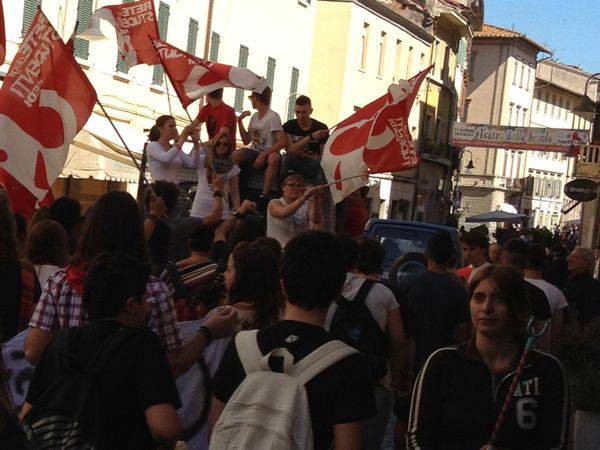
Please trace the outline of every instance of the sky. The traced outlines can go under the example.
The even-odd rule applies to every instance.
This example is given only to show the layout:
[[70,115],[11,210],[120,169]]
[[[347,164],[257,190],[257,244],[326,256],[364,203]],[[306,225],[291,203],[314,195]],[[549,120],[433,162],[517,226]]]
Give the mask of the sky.
[[600,72],[600,0],[484,0],[484,19],[486,23],[517,31],[525,34],[532,39],[554,52],[554,58],[565,64],[580,66],[584,70],[592,73]]

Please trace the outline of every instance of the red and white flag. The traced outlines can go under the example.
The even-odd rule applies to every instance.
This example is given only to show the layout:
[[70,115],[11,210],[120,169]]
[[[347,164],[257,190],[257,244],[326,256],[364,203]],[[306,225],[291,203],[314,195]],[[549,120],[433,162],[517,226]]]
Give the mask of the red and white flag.
[[337,203],[360,187],[368,184],[368,174],[403,171],[416,167],[420,161],[419,155],[415,150],[408,124],[409,115],[421,84],[432,67],[430,67],[409,80],[401,80],[396,84],[389,85],[388,93],[364,107],[337,125],[325,144],[322,161],[322,167],[329,183],[334,183],[330,186],[333,199]]
[[28,218],[38,204],[48,196],[50,188],[64,167],[70,144],[87,121],[97,100],[96,92],[69,50],[43,13],[39,11],[33,21],[10,67],[0,91],[0,183],[8,191],[14,211]]
[[95,11],[92,18],[105,19],[115,28],[118,46],[122,57],[128,69],[139,64],[155,65],[160,63],[152,44],[152,39],[159,39],[159,32],[153,0],[140,0],[130,3],[103,7]]
[[184,108],[203,95],[224,87],[235,87],[255,92],[262,93],[267,85],[267,80],[246,69],[203,60],[162,41],[155,40],[154,44],[159,55],[163,66]]
[[5,24],[3,10],[2,0],[0,0],[0,65],[4,64],[6,53],[6,45]]

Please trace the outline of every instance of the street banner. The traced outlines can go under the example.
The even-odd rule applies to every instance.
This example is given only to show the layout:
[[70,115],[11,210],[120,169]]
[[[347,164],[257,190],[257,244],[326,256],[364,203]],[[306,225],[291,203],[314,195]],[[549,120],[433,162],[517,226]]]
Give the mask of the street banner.
[[[188,445],[190,450],[208,450],[208,437],[206,419],[207,410],[210,405],[210,393],[207,387],[207,383],[217,370],[229,340],[229,338],[213,341],[202,353],[203,363],[196,364],[176,380],[178,390],[182,405],[178,412],[182,422],[183,430],[183,439]],[[6,374],[6,387],[16,413],[19,413],[25,400],[34,369],[25,359],[24,346],[25,339],[29,330],[26,330],[1,345],[1,362]],[[191,340],[204,321],[191,321],[178,324],[179,330],[184,342]]]
[[90,116],[97,98],[96,92],[69,50],[42,12],[38,11],[12,62],[0,91],[0,183],[8,192],[14,211],[27,218],[33,213],[37,203],[48,197],[50,188],[60,173],[66,161],[69,147]]
[[337,204],[358,188],[367,184],[369,174],[404,171],[416,167],[421,160],[414,147],[408,124],[408,119],[416,96],[423,81],[431,68],[430,67],[409,80],[401,80],[396,84],[391,84],[386,94],[361,109],[337,125],[327,141],[323,150],[322,166],[330,187],[333,199]]
[[153,0],[140,0],[130,3],[103,7],[95,11],[92,18],[105,19],[115,28],[119,50],[127,68],[128,69],[139,64],[155,65],[161,63],[153,47],[151,40],[159,38],[158,24]]
[[0,65],[4,64],[6,53],[6,42],[5,25],[3,9],[2,0],[0,0]]
[[454,123],[452,131],[451,144],[458,147],[468,147],[497,148],[517,150],[553,151],[566,153],[574,146],[584,145],[590,141],[589,132],[584,130],[564,129],[519,127],[464,123]]
[[160,57],[161,63],[182,104],[185,108],[195,100],[215,90],[227,87],[233,87],[260,93],[267,87],[267,80],[246,69],[208,61],[196,57],[160,40],[154,40],[154,44]]

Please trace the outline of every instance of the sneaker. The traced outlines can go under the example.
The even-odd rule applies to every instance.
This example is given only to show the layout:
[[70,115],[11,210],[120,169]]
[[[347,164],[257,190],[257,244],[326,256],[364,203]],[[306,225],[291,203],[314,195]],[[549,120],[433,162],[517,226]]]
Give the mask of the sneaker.
[[261,194],[258,200],[257,205],[257,212],[262,215],[266,215],[267,211],[268,204],[270,200],[268,196]]

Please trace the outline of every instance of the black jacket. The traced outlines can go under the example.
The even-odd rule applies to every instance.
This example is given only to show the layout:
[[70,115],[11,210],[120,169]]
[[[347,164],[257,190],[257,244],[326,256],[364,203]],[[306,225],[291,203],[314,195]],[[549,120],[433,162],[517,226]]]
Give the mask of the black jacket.
[[584,326],[600,315],[600,282],[594,278],[589,272],[585,274],[568,279],[563,286],[562,290],[569,304],[569,312],[571,319],[577,319],[580,325]]
[[[489,441],[499,413],[511,383],[518,361],[514,362],[513,370],[508,373],[494,376],[478,354],[473,341],[457,347],[443,348],[432,354],[423,367],[416,380],[413,392],[407,440],[409,449],[435,450],[478,450]],[[550,355],[534,350],[529,356],[496,443],[497,448],[532,450],[562,449],[565,445],[568,403],[564,372],[559,361]]]

